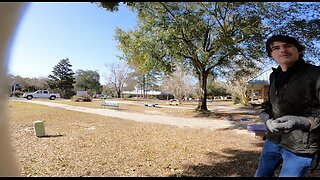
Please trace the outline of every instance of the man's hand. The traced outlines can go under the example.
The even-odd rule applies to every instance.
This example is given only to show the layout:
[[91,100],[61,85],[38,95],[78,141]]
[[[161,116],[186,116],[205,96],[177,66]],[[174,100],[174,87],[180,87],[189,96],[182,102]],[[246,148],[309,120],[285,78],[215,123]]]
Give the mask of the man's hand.
[[309,129],[311,125],[310,121],[306,118],[301,116],[296,116],[289,115],[285,116],[278,118],[274,120],[276,124],[276,126],[275,128],[280,131],[280,130],[284,130],[289,131],[296,129]]
[[272,132],[276,132],[279,131],[278,127],[276,127],[280,124],[274,121],[276,120],[270,119],[268,119],[265,124],[266,124],[267,129]]
[[264,124],[266,124],[267,120],[269,120],[269,114],[267,114],[267,113],[263,111],[263,113],[262,111],[259,115],[259,117]]
[[263,111],[263,112],[260,113],[259,116],[261,120],[265,125],[268,130],[272,132],[274,132],[278,131],[277,127],[276,129],[277,123],[274,122],[274,120],[268,118],[270,117],[268,113],[267,115],[267,113]]

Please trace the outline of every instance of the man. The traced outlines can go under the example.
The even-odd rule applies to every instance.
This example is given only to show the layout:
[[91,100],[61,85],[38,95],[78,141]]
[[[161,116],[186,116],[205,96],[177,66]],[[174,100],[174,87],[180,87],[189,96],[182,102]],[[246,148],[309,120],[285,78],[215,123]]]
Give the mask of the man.
[[257,170],[255,176],[258,177],[274,176],[274,171],[282,164],[279,177],[303,177],[315,158],[319,146],[320,134],[320,93],[320,67],[306,63],[303,59],[303,55],[304,47],[293,37],[281,35],[274,35],[267,40],[266,45],[268,56],[275,60],[279,66],[274,68],[270,76],[269,99],[265,108],[259,115],[261,119],[265,124],[267,128],[267,132],[266,139],[263,146]]

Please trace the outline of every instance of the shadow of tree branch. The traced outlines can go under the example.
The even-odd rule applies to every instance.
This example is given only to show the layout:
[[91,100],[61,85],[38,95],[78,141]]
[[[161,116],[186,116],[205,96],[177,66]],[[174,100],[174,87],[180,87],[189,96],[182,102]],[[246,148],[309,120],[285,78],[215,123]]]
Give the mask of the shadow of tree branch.
[[[222,152],[226,155],[222,155],[218,153],[212,152],[205,155],[208,157],[208,163],[204,164],[191,165],[187,165],[183,168],[186,169],[180,174],[174,174],[169,177],[175,177],[179,176],[186,177],[253,177],[255,173],[259,158],[260,154],[260,151],[247,151],[231,149],[226,149]],[[261,146],[261,143],[257,143],[256,146]]]

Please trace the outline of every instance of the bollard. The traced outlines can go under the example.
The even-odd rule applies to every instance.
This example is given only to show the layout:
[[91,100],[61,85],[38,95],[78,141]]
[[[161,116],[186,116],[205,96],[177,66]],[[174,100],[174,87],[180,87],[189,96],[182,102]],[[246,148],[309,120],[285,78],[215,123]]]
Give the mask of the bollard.
[[37,120],[39,121],[35,121],[34,124],[35,135],[38,137],[40,137],[45,136],[45,132],[44,125],[43,121]]

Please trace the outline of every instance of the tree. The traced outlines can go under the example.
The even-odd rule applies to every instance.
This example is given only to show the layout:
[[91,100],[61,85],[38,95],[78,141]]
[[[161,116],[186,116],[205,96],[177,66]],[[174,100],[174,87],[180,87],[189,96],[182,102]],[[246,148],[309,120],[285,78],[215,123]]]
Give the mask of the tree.
[[[118,7],[120,2],[90,2],[93,3],[97,4],[98,7],[104,8],[108,11],[115,12],[113,11],[117,11],[119,10]],[[134,4],[136,2],[122,2],[122,3],[127,5],[130,6]]]
[[48,83],[47,85],[46,79],[45,77],[31,78],[26,77],[22,77],[19,75],[9,75],[10,84],[11,83],[16,83],[20,85],[21,87],[18,89],[21,91],[26,92],[24,91],[31,92],[41,89],[47,89],[48,87]]
[[12,84],[16,83],[20,85],[21,87],[21,91],[28,91],[32,92],[30,91],[35,91],[35,87],[31,85],[31,80],[30,78],[26,78],[22,77],[19,75],[9,75],[9,80],[11,85]]
[[[229,74],[224,85],[228,92],[230,92],[233,96],[234,102],[239,101],[240,104],[247,105],[249,98],[248,100],[247,91],[247,84],[248,80],[252,78],[253,75],[257,72],[261,70],[262,69],[260,69],[248,64],[245,66],[248,68],[241,68],[242,64],[234,64],[229,68],[228,69],[228,74]],[[241,57],[239,57],[240,59],[241,61]]]
[[241,75],[236,78],[234,78],[231,80],[227,81],[224,83],[225,87],[229,93],[230,92],[233,96],[234,102],[239,101],[240,104],[247,105],[248,101],[247,90],[247,81],[248,81],[250,76]]
[[[133,70],[132,72],[128,73],[128,81],[125,83],[129,86],[134,87],[133,89],[138,90],[141,92],[140,96],[144,98],[148,98],[148,91],[153,90],[159,90],[159,82],[163,74],[162,72],[157,70],[156,68],[152,69],[141,68],[132,62],[127,61],[128,66]],[[125,60],[123,56],[118,56],[121,60]]]
[[[319,14],[319,4],[311,4],[318,8],[313,9],[313,14],[309,15],[306,11],[300,11],[310,9],[310,3],[308,4],[294,2],[290,3],[258,2],[150,2],[139,2],[131,5],[131,9],[138,11],[138,23],[134,31],[125,32],[120,29],[116,29],[116,38],[119,43],[118,47],[122,50],[124,59],[141,69],[153,69],[165,71],[169,73],[175,69],[171,66],[173,62],[178,62],[182,64],[187,68],[192,69],[193,73],[198,79],[201,92],[197,109],[203,111],[207,111],[206,97],[207,95],[207,78],[209,73],[218,74],[225,72],[234,60],[238,64],[242,64],[241,68],[247,68],[244,64],[249,64],[254,67],[256,63],[265,59],[264,41],[270,34],[284,30],[291,30],[286,27],[294,21],[299,22],[299,18],[303,18],[307,21],[315,19]],[[309,40],[318,40],[316,35],[306,38]],[[299,34],[299,37],[305,37],[305,34]],[[244,58],[234,58],[240,56]],[[294,32],[286,32],[289,34]]]
[[109,84],[102,85],[102,94],[104,94],[111,97],[117,97],[115,96],[116,92],[115,94],[114,89],[113,84],[112,86],[109,82]]
[[126,79],[128,76],[129,71],[129,67],[124,63],[120,63],[113,62],[113,63],[104,65],[110,70],[110,74],[106,79],[107,83],[110,83],[114,88],[116,92],[118,98],[122,97],[121,96],[121,92],[123,91],[124,84],[125,86]]
[[159,90],[159,85],[158,85],[161,75],[156,72],[151,70],[151,71],[143,73],[138,70],[134,70],[134,71],[129,73],[128,76],[128,81],[125,83],[129,86],[131,86],[131,90],[133,89],[139,91],[142,98],[148,98],[148,91],[157,90]]
[[175,99],[177,99],[181,102],[183,99],[189,95],[194,93],[194,90],[192,82],[192,77],[188,76],[185,72],[180,69],[178,69],[170,75],[168,75],[163,79],[162,84],[161,86],[164,91],[171,93],[174,95]]
[[320,4],[315,2],[306,2],[302,3],[297,3],[296,6],[298,6],[299,11],[294,13],[289,23],[286,24],[285,28],[282,28],[275,31],[278,33],[290,35],[296,37],[306,46],[305,53],[305,60],[315,64],[319,64],[320,48],[319,44],[320,22],[319,16]]
[[57,89],[58,89],[61,94],[61,97],[64,98],[70,98],[75,94],[73,90],[74,88],[73,84],[75,83],[75,79],[74,74],[75,74],[71,68],[72,66],[68,58],[60,60],[56,66],[54,66],[53,71],[52,70],[53,75],[49,75],[47,81],[48,84],[50,88],[54,90]]
[[48,85],[46,81],[48,79],[45,77],[39,76],[41,77],[31,79],[33,80],[32,84],[38,89],[48,89],[49,86]]
[[228,93],[225,87],[222,82],[217,80],[217,79],[214,78],[212,74],[209,74],[208,77],[207,90],[208,96],[211,96],[213,100],[214,95],[215,96],[226,96],[231,94],[229,93]]
[[82,89],[87,91],[91,94],[96,93],[101,93],[102,91],[102,87],[100,83],[100,76],[98,72],[97,71],[87,70],[83,70],[79,69],[81,70],[77,70],[75,74],[75,79],[76,83],[74,84],[75,88]]

